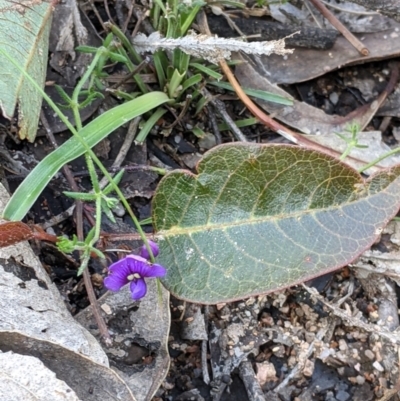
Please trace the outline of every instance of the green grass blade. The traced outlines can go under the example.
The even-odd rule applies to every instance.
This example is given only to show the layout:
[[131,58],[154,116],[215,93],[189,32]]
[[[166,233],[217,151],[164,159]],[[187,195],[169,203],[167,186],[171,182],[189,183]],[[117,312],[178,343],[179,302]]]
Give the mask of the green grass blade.
[[142,128],[135,141],[137,144],[142,145],[145,141],[150,131],[161,117],[167,112],[167,110],[163,108],[158,108],[146,122]]
[[200,71],[205,73],[211,77],[212,77],[218,80],[218,81],[222,79],[223,77],[224,76],[210,68],[203,65],[202,64],[193,62],[194,63],[190,63],[190,66]]
[[197,74],[187,79],[183,82],[182,87],[181,94],[185,92],[188,88],[202,81],[203,77],[202,78],[201,74]]
[[[247,88],[242,88],[245,93],[250,96],[267,101],[279,104],[291,106],[293,105],[293,101],[289,98],[274,94],[269,92]],[[228,90],[233,91],[233,87],[229,83],[225,82],[221,82],[209,81],[207,85],[209,84],[215,86]]]
[[[254,117],[250,118],[235,121],[235,125],[240,128],[243,127],[245,127],[260,123],[258,119]],[[221,123],[223,124],[218,124],[218,128],[220,131],[224,131],[232,129],[225,123]]]
[[[37,165],[17,189],[6,206],[2,217],[11,221],[17,221],[22,219],[30,209],[49,182],[62,166],[71,161],[84,154],[86,150],[76,137],[72,137],[62,145],[47,156]],[[168,101],[169,99],[167,95],[161,92],[152,92],[118,106],[106,112],[88,124],[79,132],[89,147],[93,147],[117,128],[134,118],[151,110]]]

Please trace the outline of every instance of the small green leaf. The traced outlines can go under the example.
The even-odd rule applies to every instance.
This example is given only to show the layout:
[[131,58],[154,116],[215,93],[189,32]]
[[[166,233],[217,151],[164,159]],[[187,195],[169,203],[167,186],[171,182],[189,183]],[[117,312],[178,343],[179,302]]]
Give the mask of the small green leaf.
[[110,52],[109,55],[108,55],[111,61],[116,62],[127,63],[127,58],[124,56],[120,54],[112,52]]
[[114,37],[113,33],[110,32],[106,37],[103,42],[103,46],[106,48],[108,48],[110,45]]
[[214,304],[270,292],[297,284],[347,265],[374,243],[384,227],[400,208],[400,165],[381,172],[365,181],[358,172],[334,158],[319,152],[286,145],[229,144],[216,147],[207,153],[198,166],[198,176],[179,169],[167,175],[161,180],[154,197],[152,216],[160,251],[157,261],[167,268],[167,275],[162,281],[166,288],[178,297],[196,303]]
[[[72,137],[42,160],[31,172],[16,190],[6,206],[3,213],[3,218],[12,221],[20,220],[24,217],[51,179],[63,165],[75,159],[85,153],[85,148],[76,137]],[[85,126],[80,132],[89,147],[93,147],[117,128],[134,118],[147,112],[169,100],[168,96],[161,92],[151,92],[107,111]]]
[[97,52],[98,48],[90,46],[86,46],[82,45],[83,46],[77,46],[75,49],[75,50],[80,52],[85,53],[95,54]]
[[167,83],[168,93],[171,99],[176,98],[181,90],[180,86],[184,77],[185,77],[186,73],[187,72],[180,74],[178,70],[176,69],[175,69],[171,78],[168,84]]
[[[122,169],[114,176],[113,181],[115,185],[119,185],[120,182],[125,172],[125,169]],[[105,195],[107,195],[111,193],[114,189],[112,184],[110,183],[104,188],[103,193]]]
[[144,219],[139,222],[141,226],[142,225],[143,227],[143,225],[147,225],[152,224],[152,218],[150,217],[145,219]]

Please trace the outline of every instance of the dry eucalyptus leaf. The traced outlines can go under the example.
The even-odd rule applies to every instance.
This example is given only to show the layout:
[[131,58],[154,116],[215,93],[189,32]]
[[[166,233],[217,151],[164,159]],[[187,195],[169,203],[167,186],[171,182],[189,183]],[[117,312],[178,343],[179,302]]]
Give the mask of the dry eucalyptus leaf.
[[338,37],[333,48],[326,50],[307,49],[301,48],[295,49],[293,53],[285,56],[284,59],[277,55],[272,54],[268,57],[262,56],[260,65],[262,70],[260,74],[268,77],[269,81],[273,84],[289,84],[301,82],[309,80],[325,74],[333,70],[352,64],[364,63],[397,56],[400,52],[400,23],[393,23],[393,27],[384,31],[358,35],[362,40],[363,44],[369,49],[370,53],[367,57],[361,56],[357,50],[343,37]]
[[[2,37],[0,47],[1,51],[13,57],[17,64],[42,88],[45,83],[49,35],[53,6],[52,1],[18,1],[0,0],[1,17],[0,22],[0,29]],[[1,59],[0,82],[0,107],[2,115],[11,120],[17,109],[18,117],[19,135],[20,139],[28,139],[31,143],[35,139],[38,123],[42,100],[41,94],[32,86],[21,72],[2,54]]]
[[[281,121],[305,134],[309,134],[308,139],[334,150],[343,153],[348,144],[334,133],[344,134],[350,123],[357,123],[362,130],[376,113],[379,106],[383,100],[383,96],[379,96],[377,101],[372,102],[364,111],[352,117],[346,116],[328,115],[322,110],[305,103],[293,99],[293,106],[287,106],[256,99],[257,104],[276,119]],[[367,145],[367,149],[354,148],[350,154],[354,158],[363,161],[363,164],[349,158],[344,162],[355,168],[359,168],[381,156],[391,150],[382,140],[381,132],[360,132],[357,136],[360,145]],[[236,67],[236,76],[242,86],[254,89],[263,90],[290,98],[289,94],[275,84],[272,84],[266,76],[262,76],[250,61],[241,64]],[[400,163],[400,156],[394,155],[380,162],[377,166],[388,167]]]
[[369,105],[361,112],[354,116],[346,116],[328,115],[322,110],[300,101],[293,98],[276,84],[272,83],[269,76],[265,74],[257,68],[251,60],[244,61],[243,57],[239,57],[243,62],[236,67],[235,74],[241,85],[248,88],[267,91],[281,96],[289,98],[293,101],[293,105],[288,106],[256,99],[257,104],[269,113],[275,118],[296,129],[306,134],[317,135],[327,135],[336,132],[343,132],[349,123],[357,123],[362,130],[376,113],[378,108],[383,100],[383,95]]
[[10,401],[14,400],[35,401],[80,401],[74,391],[62,381],[56,378],[55,373],[51,371],[38,359],[33,357],[16,354],[12,352],[4,353],[0,352],[0,399]]
[[[148,293],[140,302],[133,301],[128,287],[123,288],[120,292],[113,293],[109,292],[99,299],[99,303],[103,312],[103,316],[114,338],[113,346],[105,349],[113,368],[124,380],[130,388],[138,401],[146,401],[150,400],[161,384],[168,372],[169,364],[169,356],[167,346],[170,324],[169,293],[160,285],[161,297],[158,292],[156,280],[148,280]],[[95,336],[99,335],[98,330],[93,330],[95,323],[90,306],[75,317],[75,318]]]

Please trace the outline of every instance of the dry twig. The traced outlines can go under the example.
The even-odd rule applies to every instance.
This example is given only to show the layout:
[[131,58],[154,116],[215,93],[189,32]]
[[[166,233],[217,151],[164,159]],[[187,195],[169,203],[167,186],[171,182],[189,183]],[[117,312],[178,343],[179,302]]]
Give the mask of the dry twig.
[[360,41],[344,26],[326,6],[319,0],[309,0],[314,6],[349,42],[353,47],[357,49],[362,56],[368,56],[370,52],[364,45],[361,41]]

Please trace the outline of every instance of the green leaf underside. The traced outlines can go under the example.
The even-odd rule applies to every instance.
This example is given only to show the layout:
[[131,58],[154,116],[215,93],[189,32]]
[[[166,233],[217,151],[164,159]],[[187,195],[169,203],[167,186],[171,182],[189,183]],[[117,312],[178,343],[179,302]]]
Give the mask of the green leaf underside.
[[166,266],[168,273],[162,281],[168,290],[178,297],[193,302],[210,304],[239,299],[288,287],[344,266],[352,261],[375,241],[382,229],[400,208],[400,165],[378,174],[366,182],[356,171],[330,156],[317,152],[287,145],[229,144],[217,147],[207,153],[199,164],[197,176],[182,170],[172,172],[161,180],[153,200],[153,222],[161,252],[156,262]]
[[[3,212],[3,218],[12,221],[17,221],[23,218],[54,175],[60,170],[62,166],[84,154],[86,150],[77,137],[73,136],[43,159],[30,173],[27,177],[14,193]],[[161,92],[152,92],[108,110],[85,126],[80,133],[89,147],[93,147],[120,126],[134,118],[145,113],[154,108],[168,101],[167,95]]]

